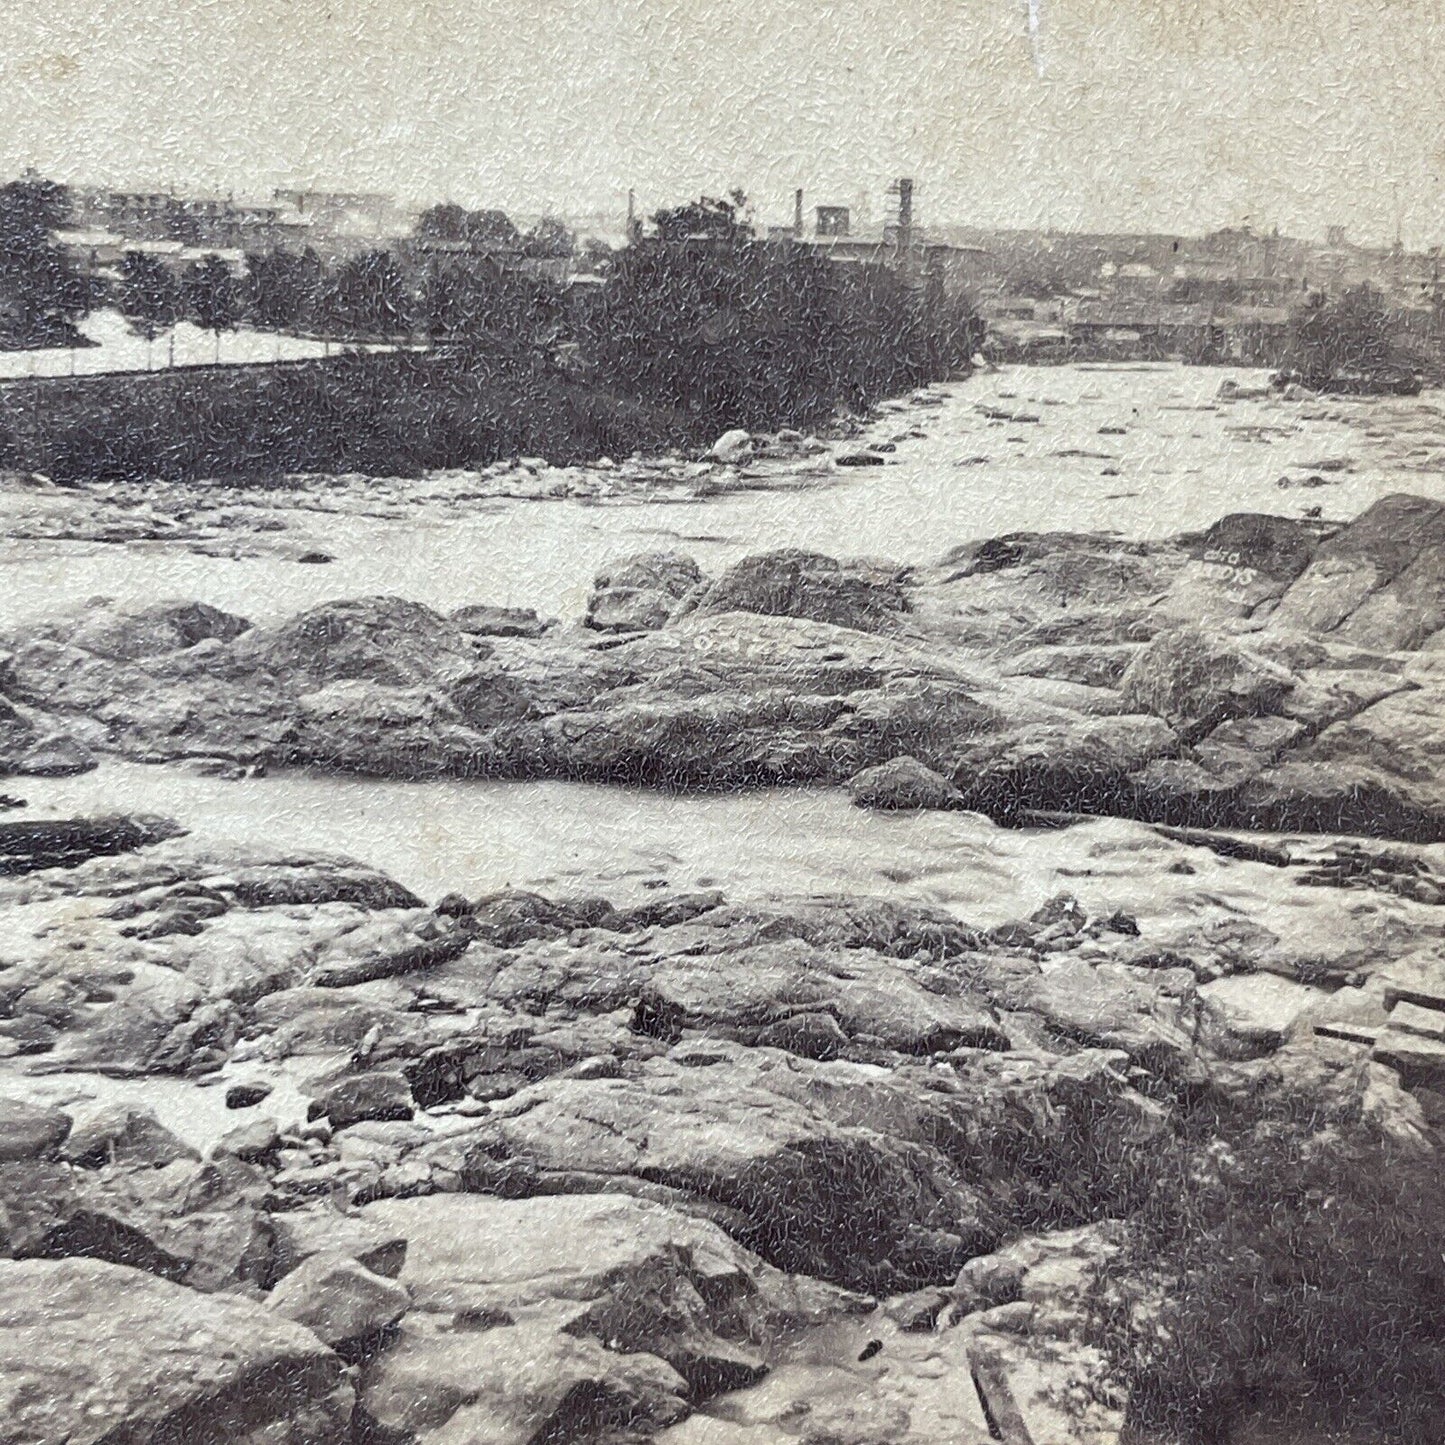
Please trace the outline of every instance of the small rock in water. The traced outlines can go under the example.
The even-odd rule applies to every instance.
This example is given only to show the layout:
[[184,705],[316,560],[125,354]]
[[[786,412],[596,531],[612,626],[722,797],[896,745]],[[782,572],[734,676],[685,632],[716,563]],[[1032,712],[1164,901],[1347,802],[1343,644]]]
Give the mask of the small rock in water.
[[215,1153],[222,1155],[230,1155],[245,1162],[259,1163],[274,1159],[281,1145],[279,1129],[274,1120],[267,1118],[259,1118],[230,1131],[217,1142]]
[[409,1086],[401,1073],[377,1072],[344,1079],[311,1104],[308,1117],[313,1120],[325,1116],[333,1129],[342,1129],[362,1121],[404,1121],[413,1118],[414,1106]]
[[0,794],[0,810],[9,810],[25,808],[27,804],[25,799],[10,794]]
[[272,1093],[272,1086],[263,1082],[253,1084],[236,1084],[228,1088],[225,1097],[225,1104],[228,1109],[235,1110],[250,1108],[264,1101]]
[[733,429],[720,436],[714,444],[709,454],[713,460],[726,464],[736,464],[750,459],[754,450],[753,441],[750,433],[743,429]]
[[434,906],[433,911],[440,916],[453,917],[470,917],[475,911],[475,905],[463,895],[456,892],[445,894]]
[[542,636],[547,630],[547,625],[533,609],[479,604],[470,604],[455,610],[449,619],[464,631],[477,636],[492,636],[534,638]]
[[300,555],[296,561],[301,564],[329,564],[335,560],[331,555],[320,551],[310,551]]
[[941,1288],[929,1287],[891,1298],[883,1306],[884,1313],[906,1332],[927,1332],[934,1329],[939,1317],[951,1302],[951,1296]]
[[875,809],[947,809],[962,806],[963,797],[948,780],[913,757],[904,755],[862,770],[848,781],[847,788],[855,806]]

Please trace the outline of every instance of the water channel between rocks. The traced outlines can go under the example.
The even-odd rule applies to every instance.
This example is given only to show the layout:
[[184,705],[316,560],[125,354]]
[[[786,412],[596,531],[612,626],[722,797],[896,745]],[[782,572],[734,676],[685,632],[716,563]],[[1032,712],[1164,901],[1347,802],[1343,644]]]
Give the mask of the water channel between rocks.
[[[336,558],[331,566],[303,566],[268,548],[238,560],[171,544],[0,541],[0,618],[19,621],[103,592],[133,603],[192,597],[267,622],[325,600],[387,591],[446,609],[475,601],[535,607],[541,614],[577,618],[599,565],[624,551],[679,546],[712,570],[746,553],[784,545],[926,563],[962,540],[1014,530],[1105,530],[1142,538],[1169,535],[1241,508],[1297,515],[1310,506],[1345,520],[1392,490],[1445,497],[1445,416],[1430,396],[1374,401],[1217,400],[1222,382],[1257,388],[1264,374],[1210,367],[1009,367],[933,390],[933,404],[885,409],[864,440],[893,447],[887,466],[835,471],[826,482],[683,502],[481,501],[473,507],[418,505],[395,517],[368,516],[364,494],[334,512],[277,509],[292,545],[319,545]],[[27,781],[28,817],[113,810],[170,813],[204,837],[348,853],[389,871],[425,896],[511,886],[640,894],[659,887],[719,887],[733,894],[891,891],[942,903],[983,924],[1021,915],[1065,884],[1084,896],[1106,877],[1109,907],[1168,908],[1156,867],[1134,867],[1154,835],[1137,825],[1107,820],[1063,833],[1018,833],[947,813],[885,818],[853,810],[839,792],[806,789],[689,797],[568,783],[402,782],[295,774],[234,783],[112,761],[83,778]]]
[[[797,485],[689,499],[603,502],[490,499],[445,508],[423,502],[381,508],[363,486],[326,500],[327,511],[277,506],[283,529],[245,556],[226,556],[171,543],[0,542],[0,581],[9,618],[16,621],[98,593],[136,604],[171,596],[201,600],[265,622],[331,599],[390,592],[446,610],[474,602],[531,607],[545,616],[578,617],[598,566],[621,553],[679,547],[712,571],[750,552],[795,545],[836,556],[875,555],[910,563],[930,562],[956,543],[1015,530],[1096,530],[1149,539],[1208,525],[1227,512],[1251,509],[1297,516],[1311,506],[1343,521],[1393,490],[1445,497],[1445,417],[1431,395],[1411,399],[1218,402],[1223,381],[1258,387],[1264,373],[1174,366],[1111,368],[1006,368],[933,390],[939,404],[884,413],[865,438],[896,447],[885,466],[823,472],[801,466]],[[296,565],[295,556],[315,548],[335,559],[327,566]],[[421,481],[402,496],[426,494]]]

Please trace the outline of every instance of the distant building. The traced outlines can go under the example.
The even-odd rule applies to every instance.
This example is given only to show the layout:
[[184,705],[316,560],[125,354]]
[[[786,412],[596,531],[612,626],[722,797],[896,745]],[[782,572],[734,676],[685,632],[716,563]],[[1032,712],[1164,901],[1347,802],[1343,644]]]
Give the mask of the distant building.
[[843,206],[817,206],[815,210],[815,235],[819,237],[846,237],[850,236],[851,220],[850,208]]
[[138,192],[100,188],[75,188],[71,190],[72,230],[83,233],[106,233],[127,242],[172,242],[208,250],[269,251],[284,247],[305,246],[311,223],[288,207],[268,203],[238,201],[231,197],[180,196],[170,192]]

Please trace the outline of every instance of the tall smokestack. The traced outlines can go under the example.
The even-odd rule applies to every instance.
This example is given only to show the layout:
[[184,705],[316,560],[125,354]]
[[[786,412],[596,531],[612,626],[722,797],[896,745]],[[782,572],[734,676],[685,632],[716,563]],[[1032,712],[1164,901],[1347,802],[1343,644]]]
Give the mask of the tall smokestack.
[[899,250],[905,258],[911,254],[913,237],[913,195],[914,183],[911,178],[902,178],[897,182],[899,198]]
[[804,237],[804,192],[802,188],[798,188],[795,192],[794,220],[793,224],[794,240],[801,241]]

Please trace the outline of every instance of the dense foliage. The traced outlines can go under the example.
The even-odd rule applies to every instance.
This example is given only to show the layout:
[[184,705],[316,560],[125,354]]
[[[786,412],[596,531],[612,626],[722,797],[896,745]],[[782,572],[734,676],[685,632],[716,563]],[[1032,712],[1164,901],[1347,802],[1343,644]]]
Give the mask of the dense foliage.
[[715,426],[774,427],[817,419],[842,406],[858,407],[939,376],[967,359],[977,338],[967,312],[907,286],[884,267],[834,263],[801,247],[757,243],[743,236],[706,240],[649,239],[613,257],[602,307],[583,343],[602,382],[626,394],[691,411]]
[[561,464],[638,450],[659,451],[693,439],[681,417],[613,397],[567,378],[536,358],[476,359],[461,365],[444,353],[384,354],[347,354],[279,367],[220,367],[200,377],[187,368],[63,381],[48,392],[40,428],[31,442],[0,431],[0,466],[30,466],[60,480],[262,476],[304,471],[357,471],[388,475],[414,474],[432,467],[482,465],[506,456],[544,454]]
[[1435,1154],[1391,1141],[1365,1122],[1341,1122],[1313,1132],[1296,1120],[1274,1119],[1214,1142],[1160,1153],[1152,1192],[1135,1217],[1136,1236],[1122,1311],[1116,1306],[1106,1339],[1130,1394],[1130,1414],[1137,1429],[1186,1445],[1219,1445],[1240,1438],[1251,1421],[1276,1439],[1347,1440],[1353,1445],[1434,1445],[1445,1410],[1445,1206]]
[[129,250],[123,257],[120,268],[120,289],[116,299],[122,312],[135,330],[149,341],[176,323],[182,314],[181,288],[173,270],[153,253]]
[[1399,358],[1391,335],[1391,322],[1381,294],[1367,284],[1349,289],[1333,300],[1318,292],[1311,293],[1291,316],[1283,369],[1308,379],[1329,377],[1338,372],[1377,373],[1398,364]]
[[516,227],[503,211],[495,210],[469,210],[454,203],[448,202],[432,206],[419,217],[416,229],[419,236],[433,240],[463,244],[479,247],[515,248],[521,246],[522,238]]
[[21,347],[66,345],[78,339],[73,325],[90,307],[89,287],[69,256],[55,242],[53,232],[65,223],[70,206],[65,188],[43,179],[27,177],[0,187],[0,346]]

